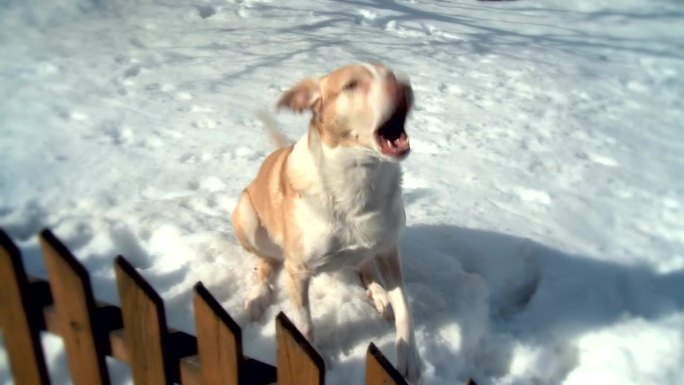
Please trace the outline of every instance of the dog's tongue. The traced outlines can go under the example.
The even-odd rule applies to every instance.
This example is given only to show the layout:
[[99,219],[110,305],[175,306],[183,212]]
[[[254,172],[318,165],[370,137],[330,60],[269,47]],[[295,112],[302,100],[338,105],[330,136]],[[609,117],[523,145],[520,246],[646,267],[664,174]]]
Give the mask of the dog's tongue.
[[388,139],[384,139],[382,145],[382,152],[387,155],[394,156],[403,154],[409,150],[410,146],[408,138],[404,133],[400,137],[392,141]]

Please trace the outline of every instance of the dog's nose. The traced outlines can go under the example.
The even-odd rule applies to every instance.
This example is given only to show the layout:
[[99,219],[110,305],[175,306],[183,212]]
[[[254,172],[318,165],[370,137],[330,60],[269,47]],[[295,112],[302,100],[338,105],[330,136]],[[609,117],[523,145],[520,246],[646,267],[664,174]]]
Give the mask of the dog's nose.
[[411,86],[410,83],[406,82],[407,83],[401,83],[402,89],[402,95],[406,106],[411,107],[413,104],[413,91]]
[[385,81],[386,89],[388,97],[392,100],[398,101],[401,97],[402,92],[401,88],[402,88],[398,81],[396,77],[392,72],[388,72],[385,77]]
[[396,104],[402,104],[409,107],[412,103],[413,98],[413,94],[412,89],[408,81],[402,81],[398,80],[394,73],[390,72],[386,75],[386,89],[388,97]]

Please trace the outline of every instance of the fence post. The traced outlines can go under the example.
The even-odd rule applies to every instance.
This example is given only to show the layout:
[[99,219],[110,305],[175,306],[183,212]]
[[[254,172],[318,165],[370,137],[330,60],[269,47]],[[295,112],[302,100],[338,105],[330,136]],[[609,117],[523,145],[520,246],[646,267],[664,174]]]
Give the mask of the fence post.
[[105,357],[109,349],[108,338],[108,328],[98,328],[107,330],[98,333],[95,329],[99,326],[96,317],[96,307],[87,270],[82,266],[70,252],[47,228],[40,233],[40,244],[48,273],[58,327],[64,342],[67,358],[72,380],[75,385],[106,385],[110,383]]
[[3,331],[5,346],[8,352],[11,370],[15,385],[48,385],[49,381],[40,339],[39,324],[42,319],[42,309],[36,308],[29,297],[28,282],[23,265],[20,252],[4,231],[0,230],[0,281],[3,282],[0,292],[0,325]]
[[168,334],[162,300],[154,290],[121,255],[115,259],[115,269],[124,325],[124,337],[133,379],[135,384],[142,385],[169,385],[178,378],[178,374],[170,363],[167,354],[167,340]]
[[321,357],[310,344],[306,339],[296,328],[283,312],[280,312],[276,319],[277,353],[277,375],[278,385],[324,385],[324,363]]
[[196,322],[196,330],[198,342],[198,349],[201,366],[202,385],[239,385],[241,376],[241,365],[243,361],[241,330],[237,324],[206,289],[200,282],[195,285],[193,302]]
[[407,383],[401,375],[391,364],[380,351],[375,344],[371,343],[367,351],[366,360],[366,385],[407,385]]

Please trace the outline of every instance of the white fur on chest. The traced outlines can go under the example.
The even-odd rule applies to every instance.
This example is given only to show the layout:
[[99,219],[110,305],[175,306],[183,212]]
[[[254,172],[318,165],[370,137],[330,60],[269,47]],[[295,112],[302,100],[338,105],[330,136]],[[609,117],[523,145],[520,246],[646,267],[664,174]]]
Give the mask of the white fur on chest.
[[339,147],[331,150],[323,146],[310,150],[308,139],[303,138],[295,146],[289,160],[289,170],[296,169],[299,176],[308,179],[307,188],[300,192],[301,196],[296,202],[294,213],[296,222],[301,230],[301,240],[302,259],[312,270],[332,270],[345,267],[355,267],[365,259],[394,246],[405,223],[405,216],[401,194],[401,172],[398,164],[381,160],[359,149]]

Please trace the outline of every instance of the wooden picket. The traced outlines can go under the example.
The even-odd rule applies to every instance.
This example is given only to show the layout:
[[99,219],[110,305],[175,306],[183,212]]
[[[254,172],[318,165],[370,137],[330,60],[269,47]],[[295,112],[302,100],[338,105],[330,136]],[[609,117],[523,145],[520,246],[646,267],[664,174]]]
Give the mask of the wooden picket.
[[119,256],[115,262],[115,269],[124,324],[126,348],[130,355],[129,364],[131,367],[134,384],[164,385],[170,385],[179,378],[178,373],[173,371],[173,365],[167,353],[168,335],[165,319],[165,313],[162,300],[152,288],[123,257]]
[[281,311],[276,318],[277,360],[278,381],[279,385],[299,385],[303,384],[314,385],[324,385],[324,363],[322,358],[286,316]]
[[49,384],[49,380],[39,337],[39,326],[37,320],[42,317],[35,317],[38,311],[31,300],[28,288],[29,284],[26,276],[21,258],[20,252],[7,235],[0,228],[0,280],[4,283],[0,294],[0,326],[4,332],[3,335],[6,348],[9,354],[9,360],[14,379],[16,385],[34,385]]
[[373,342],[371,343],[367,351],[366,360],[366,385],[382,384],[385,385],[407,385],[406,381],[403,378],[380,351]]
[[202,363],[201,370],[202,385],[239,385],[241,377],[241,365],[243,361],[241,330],[237,324],[211,295],[202,284],[198,283],[195,287],[193,302],[194,306],[198,341],[199,358]]
[[105,361],[105,355],[108,350],[108,340],[99,336],[107,337],[108,330],[98,334],[96,325],[102,328],[103,324],[97,322],[95,301],[91,289],[89,276],[85,268],[79,263],[62,243],[58,241],[48,229],[40,234],[40,243],[49,277],[49,281],[54,303],[55,314],[67,354],[67,360],[72,380],[75,385],[108,385],[110,381]]
[[[0,281],[4,283],[0,295],[0,321],[14,381],[17,385],[46,385],[50,383],[39,336],[41,329],[63,337],[73,384],[110,384],[104,357],[108,355],[131,365],[134,384],[231,385],[261,385],[272,384],[287,385],[324,385],[325,371],[323,359],[282,312],[276,317],[277,368],[243,355],[241,329],[200,282],[195,286],[193,302],[198,337],[167,327],[162,298],[123,256],[116,257],[114,265],[122,308],[96,301],[93,295],[88,272],[62,243],[48,229],[41,232],[39,239],[50,281],[27,277],[19,250],[0,228]],[[405,381],[385,358],[375,345],[371,344],[367,354],[366,385],[404,385]]]

